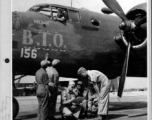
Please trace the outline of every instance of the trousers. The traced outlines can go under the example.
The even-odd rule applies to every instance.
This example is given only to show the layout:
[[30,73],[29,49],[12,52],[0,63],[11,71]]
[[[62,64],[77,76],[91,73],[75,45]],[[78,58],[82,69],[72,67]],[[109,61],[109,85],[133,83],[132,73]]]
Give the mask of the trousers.
[[48,91],[45,87],[41,86],[38,86],[37,92],[36,93],[38,101],[38,120],[48,120],[49,118],[49,95]]

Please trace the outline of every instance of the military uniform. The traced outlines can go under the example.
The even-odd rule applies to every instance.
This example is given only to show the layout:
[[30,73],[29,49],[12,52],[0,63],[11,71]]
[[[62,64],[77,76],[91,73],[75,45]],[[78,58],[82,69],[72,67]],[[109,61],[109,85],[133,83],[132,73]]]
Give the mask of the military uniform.
[[76,118],[78,118],[82,107],[78,105],[74,107],[73,103],[72,105],[72,100],[76,99],[74,98],[76,97],[72,94],[74,93],[72,92],[67,89],[63,91],[61,95],[61,105],[60,109],[63,114],[63,116],[71,116],[72,115]]
[[67,12],[64,10],[59,8],[58,10],[57,8],[57,20],[64,22],[66,21],[68,16],[67,17]]
[[47,120],[49,116],[48,117],[49,113],[48,112],[49,108],[48,103],[49,105],[49,97],[48,84],[49,80],[48,82],[48,77],[46,72],[44,68],[41,68],[36,72],[35,79],[36,77],[36,81],[38,85],[36,92],[36,94],[38,101],[38,120]]
[[108,114],[109,102],[109,94],[111,86],[111,81],[102,73],[98,71],[94,70],[89,71],[88,69],[88,75],[90,79],[93,83],[97,83],[99,91],[99,95],[97,96],[99,96],[98,105],[98,115],[106,115]]
[[88,97],[89,95],[88,104],[88,111],[92,113],[95,113],[96,115],[98,108],[98,98],[96,94],[90,94],[90,91],[89,93]]
[[49,79],[49,90],[51,94],[50,93],[49,100],[49,105],[50,103],[49,108],[50,108],[49,113],[50,117],[54,115],[56,111],[56,103],[58,94],[58,90],[59,78],[59,74],[55,68],[51,66],[52,67],[47,67],[46,69]]
[[83,82],[82,81],[78,81],[76,86],[79,92],[78,96],[84,97],[84,96],[83,93],[84,95]]

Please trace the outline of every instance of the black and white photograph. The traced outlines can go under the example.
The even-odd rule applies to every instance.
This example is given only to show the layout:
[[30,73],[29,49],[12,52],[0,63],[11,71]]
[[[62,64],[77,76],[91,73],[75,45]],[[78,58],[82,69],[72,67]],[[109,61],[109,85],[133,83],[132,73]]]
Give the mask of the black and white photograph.
[[[9,82],[12,84],[11,97],[7,97],[0,103],[4,109],[0,111],[6,110],[8,100],[12,99],[12,115],[2,116],[2,120],[8,120],[10,118],[14,120],[150,120],[148,115],[150,108],[148,108],[149,88],[149,83],[150,77],[149,72],[150,60],[148,63],[150,38],[148,40],[147,17],[149,15],[148,6],[149,0],[11,0],[11,35],[12,46],[11,73],[12,78]],[[5,63],[9,62],[9,59],[5,58]]]

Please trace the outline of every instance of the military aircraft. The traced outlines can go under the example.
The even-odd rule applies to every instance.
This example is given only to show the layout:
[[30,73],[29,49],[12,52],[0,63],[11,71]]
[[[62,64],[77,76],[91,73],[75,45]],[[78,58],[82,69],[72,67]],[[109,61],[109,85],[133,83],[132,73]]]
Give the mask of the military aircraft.
[[[126,74],[128,76],[138,76],[142,77],[147,76],[147,27],[146,18],[147,14],[146,7],[146,3],[138,5],[134,7],[125,15],[122,9],[116,0],[103,0],[103,2],[109,7],[101,9],[104,14],[94,12],[84,9],[78,9],[71,7],[64,6],[55,4],[42,4],[36,5],[30,8],[25,12],[13,12],[12,19],[13,33],[13,79],[15,75],[35,75],[35,73],[40,67],[40,61],[45,59],[48,54],[51,60],[55,59],[59,59],[62,63],[58,66],[59,70],[60,76],[65,77],[77,77],[77,71],[79,67],[83,66],[90,70],[93,69],[101,71],[108,76],[109,79],[112,79],[118,76],[121,76],[119,86],[118,92],[118,96],[122,96]],[[18,104],[14,97],[13,102],[13,116],[15,117],[18,112]],[[64,20],[58,20],[58,10],[61,9],[66,14],[63,14]],[[112,13],[118,14],[116,16],[110,15]]]

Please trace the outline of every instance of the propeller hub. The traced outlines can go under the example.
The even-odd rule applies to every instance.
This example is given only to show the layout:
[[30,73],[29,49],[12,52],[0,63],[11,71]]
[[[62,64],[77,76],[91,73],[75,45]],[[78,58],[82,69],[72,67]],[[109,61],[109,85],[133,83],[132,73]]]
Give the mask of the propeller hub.
[[125,30],[126,26],[125,22],[121,22],[119,26],[119,27],[121,30]]
[[128,31],[134,31],[136,27],[135,23],[132,21],[127,20],[129,21],[124,21],[120,23],[119,28],[122,30],[130,32]]

